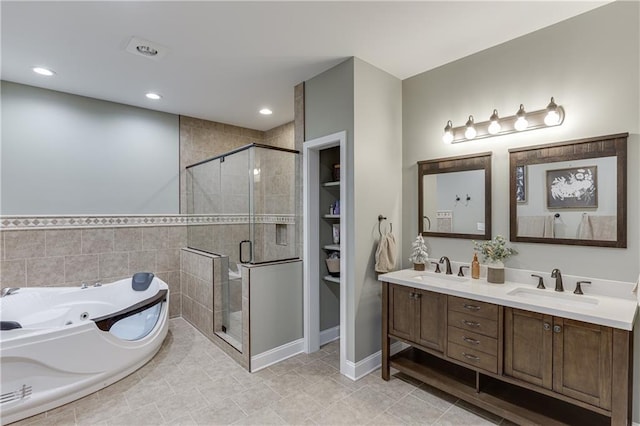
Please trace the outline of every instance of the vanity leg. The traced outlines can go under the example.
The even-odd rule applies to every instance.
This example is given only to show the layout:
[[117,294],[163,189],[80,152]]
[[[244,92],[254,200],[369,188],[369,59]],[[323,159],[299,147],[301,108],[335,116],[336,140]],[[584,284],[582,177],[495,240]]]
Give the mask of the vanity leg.
[[613,346],[612,363],[613,367],[612,376],[612,390],[616,397],[612,395],[611,418],[611,425],[632,425],[632,402],[633,392],[632,388],[633,368],[633,360],[631,356],[633,352],[633,333],[618,329],[613,329]]
[[389,363],[390,351],[390,339],[388,336],[388,323],[389,307],[388,300],[389,284],[386,282],[382,282],[382,331],[381,329],[382,336],[381,340],[382,346],[381,350],[382,360],[381,374],[383,379],[387,382],[390,378],[390,367]]

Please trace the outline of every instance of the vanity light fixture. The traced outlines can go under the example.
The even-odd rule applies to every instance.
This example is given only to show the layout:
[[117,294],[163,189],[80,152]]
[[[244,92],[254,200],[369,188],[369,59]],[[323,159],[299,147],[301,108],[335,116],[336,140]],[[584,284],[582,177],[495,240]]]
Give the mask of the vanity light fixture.
[[52,76],[56,73],[55,72],[47,68],[41,67],[34,67],[33,66],[32,71],[40,75],[47,76]]
[[494,109],[492,114],[489,119],[490,123],[488,127],[488,131],[491,135],[495,135],[499,133],[501,129],[501,126],[499,122],[499,117],[496,109]]
[[517,118],[515,123],[514,126],[517,131],[522,131],[526,130],[528,126],[528,122],[526,118],[526,113],[522,104],[521,103],[518,112],[517,110],[516,116]]
[[465,125],[466,127],[465,134],[465,138],[469,140],[470,140],[476,137],[477,133],[476,128],[475,130],[474,120],[472,115],[470,115],[468,120]]
[[476,123],[471,115],[465,124],[466,125],[454,127],[451,120],[447,121],[443,136],[443,142],[447,144],[463,142],[471,140],[503,135],[530,130],[561,125],[564,119],[564,109],[556,104],[553,96],[546,108],[530,112],[526,111],[523,104],[520,104],[519,108],[515,115],[500,118],[495,108],[488,121]]
[[443,142],[446,144],[451,144],[454,138],[453,133],[453,129],[452,122],[450,119],[444,129]]

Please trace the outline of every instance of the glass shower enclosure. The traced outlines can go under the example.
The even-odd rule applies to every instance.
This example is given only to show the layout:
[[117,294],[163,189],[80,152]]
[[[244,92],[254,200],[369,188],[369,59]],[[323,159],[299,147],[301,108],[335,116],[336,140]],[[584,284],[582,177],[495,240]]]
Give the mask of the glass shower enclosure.
[[220,275],[221,286],[218,292],[214,291],[215,306],[214,319],[214,332],[242,353],[242,265],[255,265],[299,258],[300,248],[299,204],[296,174],[299,158],[298,151],[257,144],[251,144],[186,167],[187,186],[186,197],[189,220],[187,235],[188,247],[223,257],[223,270],[213,272]]

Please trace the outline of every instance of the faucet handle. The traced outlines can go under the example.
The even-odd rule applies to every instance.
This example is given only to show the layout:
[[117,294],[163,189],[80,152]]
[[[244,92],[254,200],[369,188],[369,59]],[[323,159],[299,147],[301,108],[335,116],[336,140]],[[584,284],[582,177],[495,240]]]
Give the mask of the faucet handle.
[[436,265],[434,272],[436,273],[440,273],[441,272],[439,267],[439,263],[437,262],[432,262],[434,261],[430,262],[435,265]]
[[465,268],[469,269],[469,266],[465,265],[461,265],[459,268],[458,276],[463,277],[465,276],[463,270],[463,268]]
[[574,291],[574,294],[582,295],[584,294],[581,288],[581,284],[586,284],[590,285],[591,283],[591,281],[579,281],[576,283],[576,287]]
[[545,289],[544,281],[542,276],[534,274],[531,274],[531,277],[535,277],[538,278],[538,283],[537,288],[540,289]]

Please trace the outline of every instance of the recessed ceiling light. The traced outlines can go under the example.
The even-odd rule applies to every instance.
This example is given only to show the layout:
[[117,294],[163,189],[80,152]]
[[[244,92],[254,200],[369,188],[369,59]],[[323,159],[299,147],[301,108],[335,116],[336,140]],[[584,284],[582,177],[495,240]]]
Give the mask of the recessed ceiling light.
[[136,45],[136,50],[141,54],[145,56],[154,56],[158,55],[158,50],[146,45],[138,45],[137,47]]
[[160,95],[156,93],[150,92],[145,94],[146,97],[153,100],[157,100],[161,99],[161,95]]
[[267,108],[264,108],[260,110],[259,113],[263,115],[271,115],[273,113],[272,110],[271,110]]
[[49,69],[41,67],[33,67],[32,70],[36,73],[40,75],[47,76],[52,76],[56,73],[55,72]]

